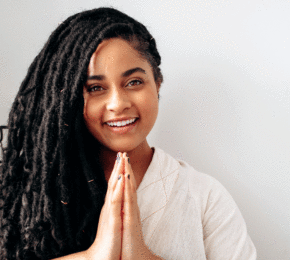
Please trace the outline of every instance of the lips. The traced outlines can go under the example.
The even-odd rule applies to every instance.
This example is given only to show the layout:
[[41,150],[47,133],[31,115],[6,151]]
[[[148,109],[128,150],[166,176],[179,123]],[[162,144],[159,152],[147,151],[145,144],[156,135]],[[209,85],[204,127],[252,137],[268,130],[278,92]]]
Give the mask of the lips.
[[106,122],[107,125],[111,127],[122,127],[127,126],[134,123],[138,118],[130,118],[132,119],[122,120],[113,120]]
[[[133,132],[139,120],[139,118],[133,118],[131,119],[119,121],[110,122],[110,121],[105,123],[105,125],[110,132],[114,134],[121,135],[132,133],[132,130]],[[121,123],[126,125],[120,125]],[[129,120],[129,124],[128,122]],[[118,126],[119,125],[121,126]]]

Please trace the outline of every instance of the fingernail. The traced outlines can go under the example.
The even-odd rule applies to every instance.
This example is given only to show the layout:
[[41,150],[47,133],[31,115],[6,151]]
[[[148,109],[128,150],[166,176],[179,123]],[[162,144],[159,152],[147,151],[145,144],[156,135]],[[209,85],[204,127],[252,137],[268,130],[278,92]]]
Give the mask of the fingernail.
[[128,179],[130,179],[130,173],[128,176]]
[[128,162],[130,165],[130,158],[128,156]]
[[116,159],[118,164],[120,161],[120,157],[118,152],[117,154],[117,158]]
[[121,175],[119,175],[118,178],[119,181],[121,179]]

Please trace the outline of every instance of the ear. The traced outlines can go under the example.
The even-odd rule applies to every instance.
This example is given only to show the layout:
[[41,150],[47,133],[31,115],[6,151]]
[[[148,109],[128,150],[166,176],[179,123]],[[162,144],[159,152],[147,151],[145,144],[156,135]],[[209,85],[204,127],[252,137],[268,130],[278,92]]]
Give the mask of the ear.
[[160,87],[161,87],[161,83],[160,82],[156,82],[156,86],[158,95],[159,95]]
[[160,99],[160,93],[159,95],[161,84],[160,83],[156,83],[157,92],[158,96],[158,102]]

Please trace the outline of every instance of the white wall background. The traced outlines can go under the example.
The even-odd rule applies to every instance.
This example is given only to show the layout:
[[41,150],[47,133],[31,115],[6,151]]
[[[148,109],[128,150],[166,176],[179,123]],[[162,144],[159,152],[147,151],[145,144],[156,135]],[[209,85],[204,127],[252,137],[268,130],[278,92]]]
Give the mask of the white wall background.
[[290,70],[290,2],[286,0],[202,0],[177,0],[173,1],[133,0],[110,1],[68,0],[51,1],[13,0],[0,0],[0,125],[6,124],[10,107],[29,66],[57,24],[75,12],[102,6],[113,6],[127,13],[145,24],[156,38],[162,58],[162,68],[165,80],[162,87],[159,118],[149,138],[151,145],[158,146],[174,156],[185,160],[197,169],[215,177],[229,190],[240,208],[248,226],[249,232],[258,250],[259,259],[267,260],[290,259]]

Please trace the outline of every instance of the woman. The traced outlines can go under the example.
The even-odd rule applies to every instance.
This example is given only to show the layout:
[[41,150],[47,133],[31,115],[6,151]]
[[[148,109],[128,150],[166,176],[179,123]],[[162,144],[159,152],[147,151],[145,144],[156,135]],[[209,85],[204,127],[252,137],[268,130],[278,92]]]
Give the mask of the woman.
[[256,253],[239,210],[226,190],[213,178],[197,172],[184,162],[176,160],[158,148],[150,148],[146,139],[157,118],[159,90],[163,79],[159,66],[161,61],[154,39],[144,26],[121,12],[110,8],[99,8],[71,16],[56,29],[32,64],[20,88],[9,116],[8,148],[4,151],[3,167],[1,178],[1,238],[1,259],[192,259],[255,259]]

